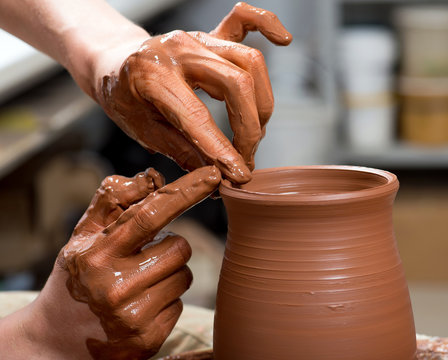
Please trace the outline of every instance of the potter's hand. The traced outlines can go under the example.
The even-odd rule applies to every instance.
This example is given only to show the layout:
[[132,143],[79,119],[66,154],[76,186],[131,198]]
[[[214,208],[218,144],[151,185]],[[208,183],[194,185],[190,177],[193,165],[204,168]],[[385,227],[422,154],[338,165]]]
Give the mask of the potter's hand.
[[[182,237],[170,233],[164,235],[158,232],[174,218],[215,190],[220,180],[220,175],[216,167],[203,167],[164,187],[163,180],[157,172],[150,170],[131,179],[118,176],[108,177],[97,192],[89,208],[78,224],[69,242],[61,251],[47,283],[36,301],[13,317],[9,323],[18,328],[16,337],[3,338],[5,326],[0,326],[0,351],[3,359],[38,358],[24,354],[39,354],[47,360],[58,359],[146,359],[156,353],[174,326],[182,310],[182,304],[179,298],[189,287],[192,279],[191,271],[185,266],[192,252],[188,244]],[[3,351],[2,345],[22,343],[32,349],[24,353],[13,353],[22,349],[15,346],[13,352]]]
[[148,176],[138,176],[133,189],[127,190],[126,180],[116,177],[106,180],[85,216],[76,228],[71,240],[61,253],[59,262],[63,270],[69,273],[67,284],[70,293],[76,300],[87,303],[92,312],[99,317],[108,340],[90,339],[86,343],[94,358],[109,359],[144,359],[156,353],[174,326],[181,312],[182,304],[179,298],[189,287],[192,279],[191,272],[185,265],[191,254],[191,249],[184,239],[173,234],[159,234],[160,230],[176,217],[215,190],[220,179],[219,172],[213,166],[196,170],[177,181],[148,194],[153,188],[162,186],[160,177],[149,175],[154,181],[147,183]]
[[[148,150],[160,152],[176,160],[181,167],[192,170],[205,164],[216,164],[226,178],[239,183],[247,182],[254,167],[254,155],[258,144],[264,133],[265,126],[273,111],[273,97],[265,63],[261,51],[236,43],[244,39],[248,31],[258,30],[272,42],[279,45],[288,45],[293,39],[273,13],[239,2],[225,19],[211,33],[174,31],[145,41],[138,51],[129,56],[122,65],[118,75],[109,73],[104,76],[97,92],[97,99],[111,118],[128,134]],[[234,133],[233,146],[217,127],[206,107],[193,92],[194,88],[201,88],[214,98],[226,102],[230,123]],[[103,57],[111,57],[106,51]]]

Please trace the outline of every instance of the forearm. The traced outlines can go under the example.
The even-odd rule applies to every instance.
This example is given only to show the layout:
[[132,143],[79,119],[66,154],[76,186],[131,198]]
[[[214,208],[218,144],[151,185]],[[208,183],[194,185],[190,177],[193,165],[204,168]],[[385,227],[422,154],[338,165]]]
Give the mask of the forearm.
[[[57,354],[54,353],[51,346],[45,346],[45,331],[35,331],[41,324],[39,319],[32,319],[33,315],[31,309],[32,304],[0,320],[0,350],[1,358],[5,360],[22,359],[45,359],[49,360],[58,359]],[[39,332],[39,338],[35,335]]]
[[[0,27],[23,40],[53,58],[68,70],[82,89],[90,95],[95,98],[94,89],[98,80],[99,73],[106,73],[114,70],[119,64],[111,64],[101,58],[100,54],[110,49],[114,49],[122,54],[123,59],[132,52],[138,49],[139,45],[150,36],[145,30],[131,22],[102,0],[0,0]],[[118,63],[121,55],[115,54],[114,59]]]

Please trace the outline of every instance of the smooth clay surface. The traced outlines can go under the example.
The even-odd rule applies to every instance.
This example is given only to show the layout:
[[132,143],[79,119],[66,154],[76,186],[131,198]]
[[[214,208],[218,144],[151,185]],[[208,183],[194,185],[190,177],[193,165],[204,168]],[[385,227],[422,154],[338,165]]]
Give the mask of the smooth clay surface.
[[392,207],[399,183],[393,174],[376,169],[336,166],[281,168],[255,171],[251,182],[240,187],[224,180],[219,190],[225,204],[229,220],[227,245],[219,283],[215,320],[214,349],[215,359],[275,360],[282,359],[357,360],[361,359],[396,360],[414,359],[416,354],[415,330],[409,294],[393,232]]

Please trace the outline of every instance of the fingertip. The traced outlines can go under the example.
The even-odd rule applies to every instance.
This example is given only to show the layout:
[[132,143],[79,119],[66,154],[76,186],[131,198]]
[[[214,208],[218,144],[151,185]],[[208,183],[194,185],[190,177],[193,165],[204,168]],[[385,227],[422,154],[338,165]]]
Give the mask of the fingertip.
[[293,38],[292,34],[287,31],[282,24],[278,24],[280,28],[281,29],[278,29],[274,32],[268,32],[265,30],[260,29],[260,30],[270,41],[276,45],[282,46],[286,46],[290,44],[292,42]]
[[217,167],[213,165],[209,166],[205,166],[197,169],[190,174],[194,174],[194,179],[193,184],[203,184],[207,185],[210,189],[210,191],[218,186],[221,180],[221,173]]
[[163,175],[154,169],[154,168],[151,167],[147,169],[146,168],[145,175],[148,180],[151,180],[154,186],[154,190],[156,190],[164,186],[165,184],[165,179]]
[[179,252],[181,255],[183,259],[185,264],[189,261],[192,255],[192,249],[190,245],[186,239],[182,237],[177,235],[176,238],[175,243]]
[[183,270],[185,278],[185,280],[187,288],[186,290],[188,290],[191,286],[193,282],[194,276],[193,278],[193,274],[191,270],[188,266],[184,266]]
[[209,182],[214,185],[218,185],[220,183],[221,179],[221,173],[217,166],[213,165],[212,166],[208,166],[209,170],[208,179]]
[[292,34],[287,31],[283,34],[282,39],[283,37],[281,44],[282,46],[286,46],[290,44],[292,42],[293,38]]
[[217,165],[221,171],[224,178],[226,178],[232,182],[238,184],[242,184],[246,183],[251,180],[252,177],[250,169],[247,166],[242,160],[238,161],[232,161],[225,158],[221,157],[216,159]]

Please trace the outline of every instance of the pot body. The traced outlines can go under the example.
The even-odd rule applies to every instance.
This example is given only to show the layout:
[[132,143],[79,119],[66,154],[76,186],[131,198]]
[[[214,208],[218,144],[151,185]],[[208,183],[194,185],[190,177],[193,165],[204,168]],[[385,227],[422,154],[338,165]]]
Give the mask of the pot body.
[[414,323],[408,289],[393,232],[392,207],[399,183],[394,175],[380,170],[337,166],[319,166],[269,169],[255,171],[253,180],[240,188],[224,183],[220,190],[228,215],[228,236],[219,282],[215,317],[214,340],[214,355],[216,360],[275,360],[284,359],[349,360],[353,359],[404,360],[414,359],[416,351]]

